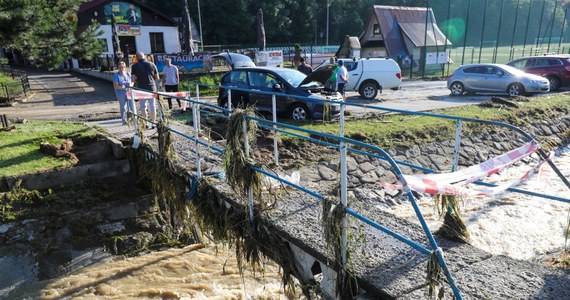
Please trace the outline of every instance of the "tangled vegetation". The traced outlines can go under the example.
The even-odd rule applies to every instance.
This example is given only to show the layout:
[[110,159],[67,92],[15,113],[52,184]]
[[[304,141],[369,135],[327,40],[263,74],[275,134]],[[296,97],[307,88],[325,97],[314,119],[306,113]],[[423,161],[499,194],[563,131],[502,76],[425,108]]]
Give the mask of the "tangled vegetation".
[[461,218],[459,201],[458,200],[458,196],[452,195],[435,195],[435,200],[437,209],[440,216],[444,214],[444,221],[438,232],[449,239],[465,243],[470,243],[470,235],[464,222]]

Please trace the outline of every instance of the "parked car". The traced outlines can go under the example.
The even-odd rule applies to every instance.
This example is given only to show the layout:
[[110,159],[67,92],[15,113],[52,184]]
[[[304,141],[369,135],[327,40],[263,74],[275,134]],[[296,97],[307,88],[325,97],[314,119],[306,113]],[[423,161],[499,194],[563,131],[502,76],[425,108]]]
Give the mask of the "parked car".
[[[349,77],[349,81],[345,87],[345,91],[358,91],[361,96],[367,99],[373,99],[377,96],[378,92],[382,93],[382,89],[389,89],[396,90],[400,89],[402,76],[400,67],[393,59],[387,58],[361,58],[359,59],[343,59],[344,65],[347,69]],[[317,67],[317,70],[322,67],[331,64],[328,60]]]
[[550,81],[550,91],[557,91],[562,86],[570,86],[570,57],[566,55],[546,55],[544,56],[535,56],[520,58],[509,62],[506,64],[529,73],[545,77]]
[[513,67],[502,64],[473,64],[461,66],[447,78],[447,86],[450,90],[452,95],[457,96],[467,93],[506,93],[512,96],[539,93],[544,93],[549,91],[549,83],[548,79],[537,75],[526,73]]
[[[282,95],[276,96],[276,108],[277,114],[296,120],[300,120],[312,118],[323,118],[325,109],[323,100],[343,101],[339,93],[324,90],[324,84],[333,72],[333,66],[323,69],[308,76],[296,70],[276,67],[252,67],[235,69],[222,76],[218,96],[218,105],[223,107],[227,106],[228,96],[227,88],[237,88],[246,90],[232,90],[231,95],[232,107],[254,105],[260,112],[272,112],[272,96],[268,94],[261,94],[257,92],[269,92],[280,93],[298,97],[291,97]],[[340,104],[331,104],[327,114],[332,117],[340,116]]]
[[214,66],[226,66],[226,70],[232,70],[237,68],[248,67],[255,67],[255,64],[249,56],[243,54],[226,52],[223,52],[218,54],[211,57]]

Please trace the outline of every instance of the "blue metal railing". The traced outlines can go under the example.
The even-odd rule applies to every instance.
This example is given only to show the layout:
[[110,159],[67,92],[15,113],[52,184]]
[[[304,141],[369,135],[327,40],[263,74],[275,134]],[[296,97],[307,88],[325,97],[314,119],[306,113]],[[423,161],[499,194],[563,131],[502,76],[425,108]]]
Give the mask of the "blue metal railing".
[[[360,221],[389,235],[425,254],[435,253],[452,288],[454,294],[457,299],[462,299],[461,294],[444,260],[442,251],[437,244],[422,215],[411,191],[399,167],[401,165],[430,173],[437,172],[431,169],[392,159],[389,154],[380,148],[369,144],[343,137],[342,135],[335,135],[311,130],[288,124],[276,122],[275,108],[273,108],[273,121],[249,116],[245,118],[256,121],[260,127],[275,131],[274,137],[277,138],[277,133],[286,134],[340,150],[343,150],[387,161],[396,173],[428,239],[433,250],[428,249],[416,242],[388,229],[348,208],[344,202],[343,206],[346,212]],[[456,146],[457,140],[461,138],[461,123],[465,121],[504,127],[520,134],[528,141],[534,140],[530,135],[519,128],[506,123],[423,112],[414,112],[369,105],[364,105],[327,100],[319,100],[325,103],[341,106],[341,134],[344,121],[344,106],[357,106],[396,113],[416,115],[454,120],[457,122]],[[208,86],[197,83],[193,83],[196,87],[196,96],[193,100],[191,97],[184,98],[168,96],[189,102],[194,112],[193,119],[193,124],[199,123],[200,115],[196,110],[219,117],[228,117],[231,113],[231,90],[252,92],[246,89],[228,88],[228,107],[224,108],[200,100],[199,91],[199,86]],[[252,167],[253,170],[293,187],[322,201],[325,197],[317,193],[257,167]],[[570,203],[570,199],[528,191],[516,188],[508,188],[509,191]],[[198,140],[197,135],[193,137],[182,133],[174,129],[169,129],[174,133],[193,141],[198,145],[209,147],[221,155],[223,150]],[[255,91],[256,93],[269,95],[273,96],[273,106],[275,106],[275,96],[306,98],[279,93]],[[547,160],[564,183],[570,188],[570,184],[551,161]],[[544,160],[548,157],[540,148],[539,153]],[[490,186],[496,185],[478,181],[474,183]],[[317,139],[310,136],[318,136],[325,137],[328,141]],[[347,147],[343,144],[352,144],[362,149]],[[253,206],[250,204],[250,215],[252,215]],[[167,94],[159,92],[155,94],[166,96]],[[199,131],[199,127],[194,126],[194,130]],[[458,149],[454,150],[454,155],[457,155]],[[330,142],[330,140],[339,142],[339,144]],[[295,132],[309,134],[307,136]],[[208,108],[202,110],[202,106]],[[369,152],[362,150],[366,148]],[[343,159],[341,154],[341,164]]]

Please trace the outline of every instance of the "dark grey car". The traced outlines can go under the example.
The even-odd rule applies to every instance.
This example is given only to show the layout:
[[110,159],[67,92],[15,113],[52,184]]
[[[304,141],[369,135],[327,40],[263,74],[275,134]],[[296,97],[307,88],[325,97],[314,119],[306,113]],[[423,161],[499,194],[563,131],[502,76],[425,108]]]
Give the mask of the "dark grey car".
[[334,117],[340,115],[340,104],[329,104],[330,110],[326,109],[323,100],[341,101],[342,97],[337,92],[324,90],[324,84],[331,75],[333,66],[326,68],[319,72],[315,72],[308,76],[296,70],[292,69],[273,67],[256,67],[235,69],[225,74],[221,80],[218,98],[218,105],[223,107],[227,106],[228,96],[228,88],[237,88],[242,90],[232,89],[231,96],[232,107],[241,106],[255,106],[260,112],[272,112],[272,95],[266,93],[281,93],[276,98],[276,108],[277,114],[291,119],[302,120],[311,118],[318,119],[325,116]]

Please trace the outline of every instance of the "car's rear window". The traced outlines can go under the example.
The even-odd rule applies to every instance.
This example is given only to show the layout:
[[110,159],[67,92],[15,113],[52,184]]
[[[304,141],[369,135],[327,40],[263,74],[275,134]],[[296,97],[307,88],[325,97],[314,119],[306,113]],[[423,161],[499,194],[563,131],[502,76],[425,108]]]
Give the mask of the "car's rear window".
[[541,59],[537,59],[536,62],[535,66],[537,67],[546,66],[553,66],[562,65],[562,63],[559,59],[553,58],[543,58]]

